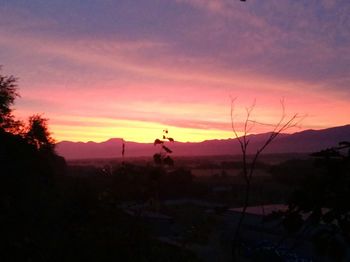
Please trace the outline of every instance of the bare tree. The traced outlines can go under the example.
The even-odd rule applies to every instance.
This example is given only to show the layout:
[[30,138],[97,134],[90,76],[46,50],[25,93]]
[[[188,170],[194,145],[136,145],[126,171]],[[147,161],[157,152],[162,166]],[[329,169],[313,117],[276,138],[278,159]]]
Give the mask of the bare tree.
[[[251,187],[257,162],[259,158],[264,151],[280,134],[289,129],[297,126],[304,117],[298,114],[294,114],[289,117],[286,115],[285,110],[284,100],[281,99],[282,114],[279,120],[276,124],[265,123],[252,119],[252,114],[255,108],[256,102],[254,101],[252,105],[246,109],[246,115],[241,136],[239,136],[235,123],[234,110],[235,98],[231,100],[231,109],[230,113],[231,117],[231,123],[233,132],[239,144],[242,155],[243,169],[243,177],[245,184],[243,205],[233,238],[232,249],[233,261],[239,261],[239,250],[240,232],[247,208],[249,204]],[[265,141],[257,148],[250,161],[248,159],[248,151],[250,143],[250,140],[248,136],[251,132],[252,128],[257,125],[270,126],[272,129]]]

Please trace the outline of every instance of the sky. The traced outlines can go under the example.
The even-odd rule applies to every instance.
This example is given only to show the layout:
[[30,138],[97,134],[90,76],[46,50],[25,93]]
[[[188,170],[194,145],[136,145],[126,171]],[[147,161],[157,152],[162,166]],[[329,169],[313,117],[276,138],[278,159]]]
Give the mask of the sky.
[[[252,120],[270,124],[277,123],[283,113],[280,101],[284,101],[286,119],[296,113],[302,118],[297,127],[286,131],[294,132],[306,129],[319,129],[350,124],[350,0],[248,0],[244,2],[237,0],[13,0],[0,0],[0,54],[1,74],[18,76],[18,86],[21,97],[16,100],[15,115],[22,120],[33,114],[38,113],[49,119],[49,127],[57,141],[103,141],[114,137],[123,138],[128,141],[151,142],[162,135],[162,130],[167,128],[176,141],[201,141],[211,139],[233,138],[230,113],[231,101],[235,97],[233,114],[236,127],[240,135],[247,108],[255,102]],[[256,125],[251,128],[250,133],[258,133],[272,130],[270,125]]]

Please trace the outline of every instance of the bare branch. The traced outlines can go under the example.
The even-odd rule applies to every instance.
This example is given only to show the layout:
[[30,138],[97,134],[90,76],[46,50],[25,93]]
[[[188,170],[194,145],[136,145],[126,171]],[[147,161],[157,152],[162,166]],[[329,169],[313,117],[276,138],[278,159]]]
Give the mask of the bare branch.
[[[262,153],[274,140],[280,134],[285,131],[296,126],[305,118],[297,114],[295,114],[286,120],[285,106],[284,99],[281,99],[280,101],[282,113],[280,118],[276,124],[268,124],[260,122],[255,120],[251,120],[251,116],[256,104],[255,99],[251,106],[246,108],[246,117],[243,128],[243,133],[242,137],[239,137],[234,124],[234,118],[233,116],[235,99],[231,99],[231,121],[232,129],[236,137],[239,142],[241,148],[243,165],[243,176],[246,184],[245,187],[245,193],[244,202],[241,214],[236,229],[233,242],[233,255],[235,254],[234,249],[237,242],[240,234],[240,230],[249,202],[250,189],[254,172],[256,167],[257,162],[259,157]],[[247,154],[248,146],[250,141],[247,136],[255,125],[256,124],[263,125],[272,127],[272,131],[268,137],[262,145],[258,148],[253,157],[253,159],[249,166],[247,159]]]

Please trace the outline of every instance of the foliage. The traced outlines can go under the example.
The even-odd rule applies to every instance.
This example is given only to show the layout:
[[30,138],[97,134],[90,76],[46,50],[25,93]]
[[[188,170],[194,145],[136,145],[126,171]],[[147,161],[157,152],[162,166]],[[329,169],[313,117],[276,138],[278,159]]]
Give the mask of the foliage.
[[17,91],[17,79],[13,76],[0,75],[0,129],[7,131],[15,132],[19,130],[21,125],[21,121],[15,121],[12,111],[13,111],[12,107],[14,103],[16,97],[20,96]]
[[[24,131],[23,124],[14,118],[12,107],[17,96],[18,98],[16,78],[12,76],[6,76],[0,75],[0,177],[0,208],[1,212],[0,221],[0,229],[4,241],[0,253],[0,260],[5,261],[27,261],[31,260],[44,261],[47,255],[43,252],[55,241],[46,236],[50,232],[49,227],[58,224],[50,218],[55,210],[51,207],[56,201],[55,196],[55,180],[64,173],[65,167],[65,160],[52,152],[49,153],[36,146],[32,141],[42,131],[47,131],[46,121],[39,121],[40,127],[46,127],[39,131],[33,120],[41,120],[38,118],[32,118],[32,124],[30,130],[36,129],[36,133],[31,131],[29,137]],[[42,132],[40,139],[41,142],[50,137],[47,132]]]
[[343,259],[345,255],[346,249],[350,244],[350,205],[348,200],[350,199],[350,142],[341,142],[339,146],[313,153],[315,169],[319,171],[305,176],[295,192],[291,196],[288,203],[288,210],[284,212],[279,212],[278,217],[283,219],[285,228],[291,233],[299,232],[308,227],[315,227],[316,229],[313,235],[313,243],[320,254],[327,256],[336,261]]
[[54,148],[55,142],[55,141],[51,136],[50,132],[49,132],[47,123],[48,119],[44,118],[40,115],[36,114],[29,117],[29,125],[27,129],[28,129],[25,135],[25,137],[28,141],[31,144],[35,146],[37,150],[52,152]]
[[174,143],[174,139],[170,137],[168,137],[168,131],[166,128],[164,131],[163,129],[163,134],[162,139],[155,139],[154,144],[154,146],[159,146],[160,148],[160,152],[153,155],[154,162],[158,165],[174,166],[174,162],[170,155],[172,152],[172,151],[169,147],[165,145],[167,141],[168,142]]
[[[17,95],[15,77],[0,76],[0,229],[2,240],[0,248],[0,261],[146,261],[198,261],[191,253],[176,247],[169,246],[152,239],[147,227],[138,220],[125,214],[116,207],[117,197],[108,190],[115,177],[105,175],[101,172],[96,172],[88,177],[80,177],[68,176],[66,171],[67,167],[65,160],[54,152],[54,142],[48,130],[47,120],[39,115],[30,116],[28,127],[23,130],[14,127],[17,122],[12,114],[12,106]],[[133,179],[132,169],[123,166],[124,176]],[[140,174],[145,170],[140,169]]]

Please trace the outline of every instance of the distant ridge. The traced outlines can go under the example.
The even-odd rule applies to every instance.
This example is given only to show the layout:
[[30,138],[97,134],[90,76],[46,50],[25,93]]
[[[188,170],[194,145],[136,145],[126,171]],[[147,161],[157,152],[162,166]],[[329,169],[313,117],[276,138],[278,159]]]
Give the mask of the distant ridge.
[[[319,130],[307,130],[290,134],[282,134],[267,148],[266,153],[308,153],[318,151],[322,149],[337,145],[341,141],[350,141],[350,124],[343,126],[335,127]],[[122,138],[112,138],[106,141],[98,143],[94,142],[77,142],[63,141],[57,144],[57,153],[68,159],[99,158],[106,158],[121,157]],[[214,139],[196,143],[190,142],[183,143],[178,141],[171,145],[175,155],[184,156],[219,155],[240,154],[238,142],[236,139],[226,139],[218,140]],[[125,157],[151,156],[157,150],[152,143],[125,142],[126,146]],[[262,133],[264,134],[249,135],[250,141],[250,153],[254,152],[260,144],[264,142],[269,133]]]

